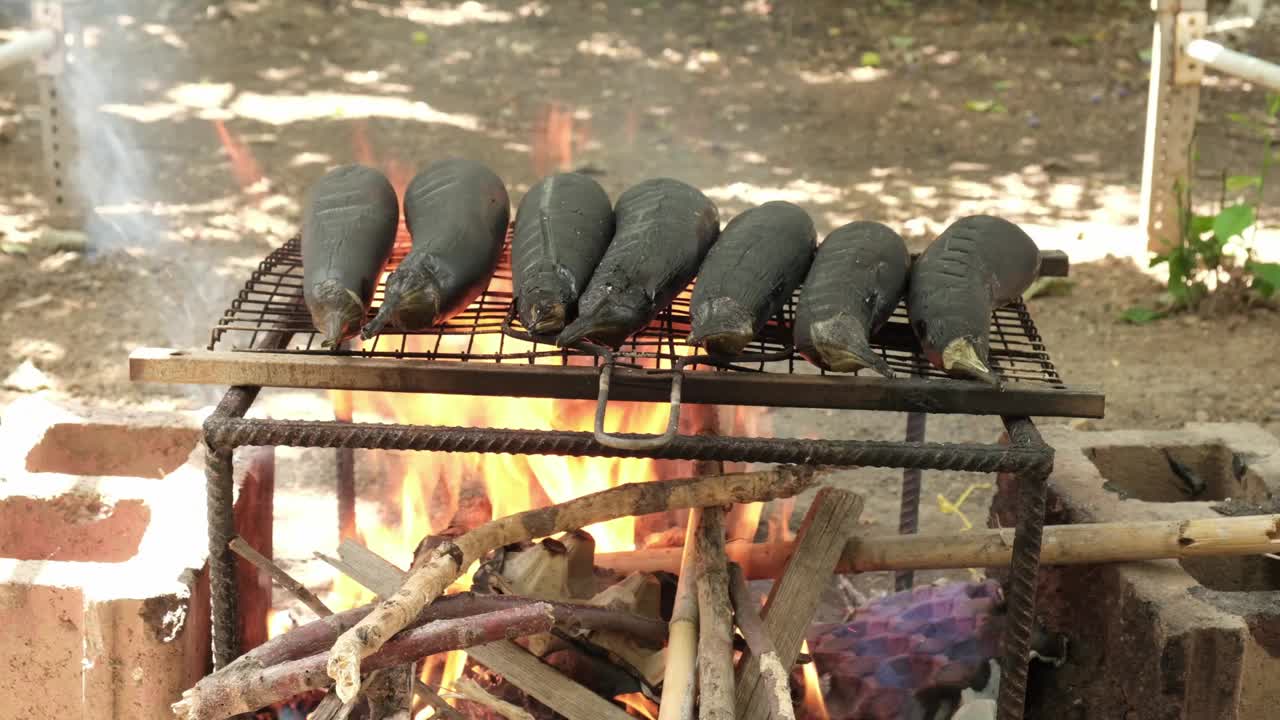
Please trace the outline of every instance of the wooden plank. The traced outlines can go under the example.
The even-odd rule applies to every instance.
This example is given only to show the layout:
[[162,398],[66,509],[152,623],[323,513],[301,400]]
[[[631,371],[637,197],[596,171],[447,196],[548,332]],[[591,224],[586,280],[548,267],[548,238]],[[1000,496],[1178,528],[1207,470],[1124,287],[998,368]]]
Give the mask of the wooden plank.
[[[596,399],[598,386],[598,369],[587,367],[539,366],[509,363],[454,362],[287,353],[206,351],[142,348],[130,355],[130,379],[136,382],[227,385],[573,399]],[[981,383],[955,380],[767,373],[687,371],[681,394],[684,403],[877,410],[884,411],[1101,418],[1106,405],[1104,394],[1086,387],[1056,389],[1036,383],[1013,382],[998,390]],[[618,367],[613,376],[610,400],[667,402],[671,390],[669,374]]]
[[[854,536],[863,504],[862,498],[856,494],[828,487],[818,492],[800,530],[795,548],[779,581],[772,586],[763,612],[765,629],[773,641],[783,668],[789,671],[794,664],[821,597],[848,541]],[[748,650],[740,661],[736,693],[736,717],[742,720],[765,720],[769,710],[769,683],[764,680],[759,659]]]

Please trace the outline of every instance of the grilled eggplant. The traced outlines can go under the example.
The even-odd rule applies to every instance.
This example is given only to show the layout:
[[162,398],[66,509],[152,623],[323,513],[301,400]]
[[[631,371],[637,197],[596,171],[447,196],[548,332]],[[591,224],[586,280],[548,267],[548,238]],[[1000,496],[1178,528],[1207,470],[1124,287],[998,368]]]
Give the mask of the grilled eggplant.
[[674,179],[658,178],[644,181],[625,191],[615,203],[616,233],[579,300],[579,317],[562,331],[556,340],[560,346],[569,346],[584,338],[617,349],[627,337],[643,328],[688,285],[719,233],[719,212],[714,203],[694,187]]
[[874,222],[853,222],[836,229],[820,244],[802,289],[796,312],[794,335],[796,350],[818,367],[835,372],[854,372],[867,367],[887,377],[893,376],[890,367],[871,347],[869,337],[884,325],[901,299],[906,288],[910,259],[905,243],[899,234],[882,224]]
[[952,224],[922,253],[913,266],[908,297],[908,308],[911,325],[930,363],[952,376],[998,384],[998,379],[989,367],[989,329],[992,311],[1017,299],[1035,279],[1039,271],[1040,257],[1036,244],[1025,232],[1011,222],[987,215],[964,217]]
[[726,226],[699,269],[691,300],[691,343],[705,347],[712,355],[733,356],[741,352],[800,285],[813,260],[817,231],[807,212],[790,202],[773,201],[748,210],[733,218]]
[[387,280],[385,297],[377,315],[361,332],[366,339],[378,334],[388,322],[403,330],[418,330],[442,324],[463,310],[483,292],[497,267],[505,240],[510,214],[509,198],[503,182],[492,170],[477,162],[455,158],[436,162],[417,175],[405,191],[404,210],[407,225],[412,238],[412,249]]
[[332,348],[358,333],[372,300],[378,278],[394,244],[399,220],[399,210],[395,190],[385,176],[377,170],[361,165],[345,165],[328,172],[310,188],[303,221],[301,244],[303,264],[303,297],[315,327],[323,336],[322,346]]
[[544,178],[524,196],[517,212],[511,250],[514,294],[518,314],[523,325],[534,335],[555,335],[564,329],[565,324],[575,310],[579,296],[605,252],[614,234],[614,213],[608,195],[598,183],[588,176],[576,173],[563,173]]

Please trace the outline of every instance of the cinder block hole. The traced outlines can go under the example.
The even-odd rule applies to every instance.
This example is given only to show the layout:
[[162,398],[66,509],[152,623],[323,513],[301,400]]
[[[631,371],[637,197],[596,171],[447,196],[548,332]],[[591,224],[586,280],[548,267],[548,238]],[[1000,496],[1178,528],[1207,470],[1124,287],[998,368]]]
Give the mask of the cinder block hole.
[[49,472],[95,476],[109,475],[161,479],[185,463],[198,440],[198,433],[195,429],[154,427],[132,428],[119,425],[65,423],[50,426],[39,443],[31,450],[26,459],[26,469],[31,472]]
[[52,498],[15,497],[0,499],[0,556],[19,560],[118,563],[127,561],[135,555],[150,519],[150,510],[141,500],[131,499],[108,505],[95,493],[69,493]]
[[1219,558],[1212,557],[1190,558],[1179,561],[1182,568],[1203,586],[1213,590],[1235,592],[1280,591],[1280,562],[1264,556],[1249,556],[1245,557]]
[[[1106,481],[1107,488],[1126,497],[1151,502],[1218,501],[1233,498],[1260,503],[1267,498],[1266,486],[1256,474],[1246,468],[1237,476],[1237,466],[1233,461],[1233,453],[1227,446],[1220,444],[1166,447],[1134,446],[1100,447],[1087,449],[1086,454]],[[1175,471],[1170,458],[1188,470],[1193,479],[1189,482]],[[1196,491],[1197,480],[1202,484],[1202,489]]]

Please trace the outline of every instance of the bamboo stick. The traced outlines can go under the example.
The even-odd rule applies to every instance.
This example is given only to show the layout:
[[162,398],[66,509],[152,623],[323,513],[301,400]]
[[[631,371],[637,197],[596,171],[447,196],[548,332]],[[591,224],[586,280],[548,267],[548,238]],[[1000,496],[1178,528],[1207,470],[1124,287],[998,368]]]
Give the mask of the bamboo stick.
[[696,539],[703,510],[699,508],[693,508],[688,515],[685,540],[671,617],[668,627],[668,644],[666,650],[662,693],[659,705],[659,720],[693,720],[696,696],[698,625],[698,603],[695,575],[698,547]]
[[382,601],[374,611],[337,639],[330,652],[327,672],[335,681],[339,697],[348,702],[360,690],[360,660],[370,655],[411,622],[428,605],[437,599],[462,572],[486,553],[503,545],[562,532],[617,518],[678,509],[773,499],[793,495],[817,482],[814,468],[787,466],[768,471],[624,485],[553,506],[520,513],[492,521],[437,547],[417,565],[394,595]]
[[727,565],[724,551],[725,541],[725,511],[721,506],[702,509],[695,540],[698,550],[695,557],[695,577],[698,606],[698,641],[697,654],[698,676],[699,720],[734,720],[733,614],[729,596]]
[[[1179,521],[1153,521],[1045,526],[1041,562],[1047,565],[1072,565],[1202,557],[1254,555],[1280,552],[1280,514],[1238,517],[1204,518]],[[835,572],[848,573],[910,569],[916,570],[1003,567],[1009,565],[1014,532],[1012,528],[968,531],[951,534],[887,535],[865,536],[848,543]],[[740,543],[725,546],[729,560],[740,565],[748,579],[771,579],[779,577],[788,557],[794,552],[794,542],[752,544]],[[596,555],[596,565],[624,574],[636,572],[678,572],[681,549],[677,547]]]

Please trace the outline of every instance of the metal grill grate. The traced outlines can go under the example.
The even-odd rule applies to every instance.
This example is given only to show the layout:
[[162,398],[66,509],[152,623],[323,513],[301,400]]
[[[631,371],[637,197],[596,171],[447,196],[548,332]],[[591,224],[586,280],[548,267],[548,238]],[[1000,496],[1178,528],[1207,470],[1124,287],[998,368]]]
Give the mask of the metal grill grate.
[[[513,314],[509,249],[505,249],[497,271],[486,291],[469,307],[442,327],[408,333],[391,329],[353,349],[324,350],[302,300],[302,265],[299,238],[294,238],[265,258],[212,331],[209,349],[255,352],[261,337],[273,330],[293,333],[293,341],[284,352],[292,353],[475,362],[580,365],[599,364],[599,357],[579,350],[566,350],[528,336]],[[806,361],[795,353],[789,341],[796,299],[790,300],[743,355],[730,364],[703,356],[685,342],[690,326],[688,289],[647,328],[630,339],[613,355],[618,365],[667,370],[683,358],[686,368],[793,374]],[[1045,388],[1065,388],[1026,307],[1020,301],[992,313],[990,363],[1006,381],[1035,384]],[[898,374],[944,379],[945,375],[928,365],[908,324],[905,306],[900,305],[887,325],[873,339],[873,345]],[[404,238],[397,244],[382,280],[408,252],[408,245]],[[375,313],[382,300],[384,285],[380,280],[369,317]]]

